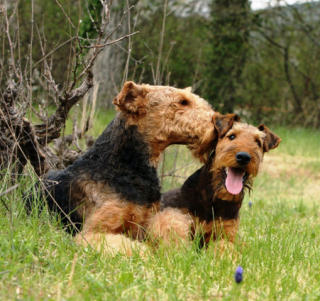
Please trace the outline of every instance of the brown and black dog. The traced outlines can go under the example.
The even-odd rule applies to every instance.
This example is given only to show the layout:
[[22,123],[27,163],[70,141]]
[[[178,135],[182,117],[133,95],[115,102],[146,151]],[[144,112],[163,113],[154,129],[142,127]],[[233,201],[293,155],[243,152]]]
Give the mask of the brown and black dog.
[[[117,235],[126,234],[135,239],[143,239],[149,218],[158,210],[161,196],[160,187],[156,169],[161,154],[170,144],[185,144],[200,161],[205,161],[215,139],[212,118],[214,111],[206,101],[195,94],[191,93],[190,89],[179,89],[167,86],[138,85],[133,82],[126,82],[120,92],[115,98],[113,102],[119,112],[115,118],[107,127],[90,149],[66,169],[49,173],[44,182],[46,188],[44,192],[49,208],[61,213],[63,222],[69,225],[70,221],[80,229],[83,223],[82,233],[78,238],[78,242],[82,242],[94,244],[107,234]],[[118,236],[112,236],[112,242],[116,241]]]
[[149,232],[153,238],[168,242],[172,240],[188,240],[197,234],[201,234],[206,244],[211,240],[224,237],[233,242],[237,233],[239,221],[239,213],[246,188],[250,188],[254,177],[258,174],[259,169],[264,153],[277,147],[282,140],[262,124],[258,127],[238,122],[238,117],[234,114],[222,115],[215,113],[214,118],[215,130],[218,137],[217,145],[207,163],[188,178],[181,188],[169,191],[162,195],[161,206],[161,211],[154,216],[149,226]]

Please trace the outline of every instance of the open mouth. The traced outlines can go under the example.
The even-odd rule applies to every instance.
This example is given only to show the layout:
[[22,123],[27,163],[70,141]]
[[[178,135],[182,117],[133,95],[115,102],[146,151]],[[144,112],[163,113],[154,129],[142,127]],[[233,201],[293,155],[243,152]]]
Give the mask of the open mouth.
[[225,170],[226,173],[225,186],[228,192],[234,195],[235,195],[239,194],[242,190],[244,185],[244,183],[247,177],[247,173],[244,169],[231,167],[226,167]]

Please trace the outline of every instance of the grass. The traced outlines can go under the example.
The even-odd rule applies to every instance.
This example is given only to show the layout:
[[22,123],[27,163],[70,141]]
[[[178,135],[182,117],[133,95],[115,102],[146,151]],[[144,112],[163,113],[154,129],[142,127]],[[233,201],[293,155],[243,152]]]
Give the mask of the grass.
[[[320,271],[319,267],[320,251],[320,218],[318,206],[320,202],[320,132],[307,129],[274,128],[283,140],[280,147],[265,156],[264,167],[256,180],[251,195],[247,195],[242,207],[239,238],[234,247],[223,254],[213,252],[212,246],[207,250],[198,250],[196,243],[179,249],[161,247],[156,250],[150,250],[146,256],[141,257],[138,253],[129,258],[121,255],[112,256],[107,254],[101,254],[89,248],[80,248],[74,243],[72,238],[61,229],[59,222],[45,211],[39,215],[36,211],[30,216],[26,215],[22,205],[22,196],[35,180],[27,176],[20,181],[19,188],[2,198],[9,208],[9,213],[0,202],[0,300],[185,300],[320,300]],[[164,190],[181,185],[185,177],[192,173],[198,166],[184,147],[175,147],[168,150],[164,167],[160,166],[159,175],[163,174],[163,184]],[[112,114],[106,116],[102,113],[97,117],[92,134],[97,134],[111,118]],[[239,264],[244,268],[244,281],[240,284],[235,284],[234,273]],[[6,180],[0,184],[0,193],[10,186]],[[173,168],[178,177],[173,178],[169,176]],[[253,204],[251,208],[247,205],[250,198]],[[175,165],[174,158],[177,153],[178,159]]]

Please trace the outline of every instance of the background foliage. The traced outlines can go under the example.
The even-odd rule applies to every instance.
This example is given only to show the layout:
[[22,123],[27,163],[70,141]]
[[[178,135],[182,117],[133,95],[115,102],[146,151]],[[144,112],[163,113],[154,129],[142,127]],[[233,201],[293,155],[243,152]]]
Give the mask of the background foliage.
[[[116,22],[110,27],[116,27],[122,19],[123,33],[138,31],[135,35],[120,44],[106,49],[104,58],[97,63],[95,70],[97,80],[100,84],[98,99],[98,106],[107,106],[120,88],[124,80],[131,79],[140,82],[174,85],[180,87],[192,86],[194,91],[210,101],[217,110],[225,112],[237,111],[251,121],[272,123],[320,127],[320,75],[319,71],[320,39],[320,3],[315,1],[306,4],[278,6],[258,11],[251,11],[248,0],[203,0],[199,1],[183,0],[164,1],[160,0],[147,1],[143,0],[114,0],[111,14]],[[34,0],[34,20],[35,34],[46,38],[45,48],[46,52],[60,45],[78,32],[81,37],[95,36],[95,26],[92,20],[99,23],[101,5],[99,0],[72,0],[48,1]],[[31,20],[31,0],[19,1],[19,14],[21,25],[17,34],[20,35],[22,64],[27,64],[27,54],[30,46]],[[73,46],[67,44],[54,52],[52,60],[56,81],[62,85],[66,81],[68,73],[65,67]],[[43,57],[38,37],[34,37],[33,56],[36,60]],[[5,84],[5,77],[1,76],[1,84]],[[6,60],[2,64],[5,71]]]
[[[63,10],[60,8],[56,1],[51,1],[33,0],[33,7],[34,12],[32,24],[32,0],[19,1],[19,18],[21,23],[19,31],[21,43],[22,66],[27,63],[27,55],[29,52],[31,37],[31,27],[34,26],[34,36],[32,42],[33,57],[35,61],[40,60],[43,56],[39,36],[45,38],[44,51],[46,53],[54,49],[72,37],[76,34],[79,21],[85,9],[84,1],[72,0],[58,0]],[[67,44],[54,52],[53,58],[51,63],[55,66],[53,73],[59,84],[63,84],[66,80],[67,75],[66,62],[70,56],[71,44]],[[66,15],[67,15],[70,21],[67,20]]]
[[[213,243],[207,250],[199,249],[196,243],[179,249],[162,246],[156,249],[150,248],[145,257],[135,253],[131,258],[97,252],[90,248],[78,248],[72,237],[63,232],[60,221],[45,210],[40,211],[36,203],[31,215],[26,214],[22,200],[38,180],[29,164],[13,187],[10,170],[2,169],[3,178],[0,183],[0,299],[47,300],[115,299],[120,300],[187,300],[257,300],[319,300],[319,257],[320,147],[319,130],[299,126],[320,127],[319,76],[320,6],[318,2],[296,6],[277,7],[259,11],[249,11],[245,1],[142,0],[129,1],[113,0],[111,32],[122,21],[122,33],[111,37],[115,39],[128,32],[140,32],[119,44],[113,44],[96,65],[94,71],[95,79],[106,89],[99,91],[96,116],[88,134],[97,137],[114,116],[114,111],[100,109],[107,101],[104,95],[111,94],[111,100],[125,79],[133,79],[139,82],[192,86],[196,92],[209,99],[218,110],[234,110],[250,121],[267,123],[282,139],[280,147],[265,156],[265,164],[256,180],[252,194],[247,194],[242,206],[239,236],[233,248],[218,254]],[[11,30],[21,43],[13,50],[27,73],[31,48],[33,61],[39,61],[43,56],[38,34],[45,38],[45,52],[53,50],[51,62],[57,84],[65,85],[71,70],[66,70],[75,48],[75,43],[59,46],[78,33],[83,37],[96,35],[88,12],[99,22],[99,0],[19,0],[20,27],[12,25]],[[199,167],[199,162],[191,162],[188,150],[180,145],[169,148],[159,169],[163,190],[181,186],[187,176]],[[11,72],[8,60],[10,56],[7,43],[1,44],[0,69],[0,86],[6,87],[7,74]],[[84,123],[87,112],[91,114],[95,97],[88,97],[82,101],[82,113],[76,105],[68,116]],[[225,18],[220,18],[214,8],[217,4],[231,6],[241,2],[246,11],[233,13],[227,8]],[[41,98],[34,92],[41,89],[40,80],[31,74],[30,98],[33,103]],[[244,268],[244,280],[240,285],[234,282],[234,271],[239,264]],[[0,41],[6,41],[4,18],[0,18]],[[74,134],[74,122],[69,118],[66,125],[66,134]],[[32,19],[32,2],[34,6],[34,23]],[[40,76],[46,76],[46,72],[39,72]],[[32,26],[35,37],[31,38]],[[43,69],[43,63],[36,66]],[[290,126],[277,126],[276,123]],[[248,207],[249,200],[254,204]]]
[[222,105],[220,111],[227,112],[232,112],[236,106],[240,104],[244,101],[244,97],[238,93],[238,87],[242,85],[244,80],[241,76],[246,63],[247,53],[249,46],[249,33],[251,17],[249,10],[249,5],[247,0],[235,0],[231,1],[215,0],[210,6],[210,29],[209,36],[210,52],[208,58],[209,64],[207,64],[207,86],[205,90],[205,95],[212,101],[216,100]]

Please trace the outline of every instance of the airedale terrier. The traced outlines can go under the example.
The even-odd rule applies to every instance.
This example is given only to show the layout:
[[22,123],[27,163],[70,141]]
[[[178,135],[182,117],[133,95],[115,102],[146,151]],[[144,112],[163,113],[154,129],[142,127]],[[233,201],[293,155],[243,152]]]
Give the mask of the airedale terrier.
[[212,120],[214,112],[208,103],[187,89],[179,89],[167,86],[138,85],[133,82],[126,82],[118,95],[113,102],[119,112],[95,143],[88,151],[65,170],[50,173],[45,181],[47,190],[46,198],[50,209],[58,211],[62,210],[69,215],[73,223],[81,226],[84,220],[84,233],[91,237],[90,233],[127,233],[134,238],[140,238],[144,235],[142,230],[150,214],[158,208],[161,195],[156,169],[160,155],[166,147],[172,144],[186,144],[193,154],[202,161],[205,161],[214,140],[214,126]]
[[212,239],[225,238],[229,241],[233,242],[237,233],[239,221],[239,213],[244,195],[244,188],[251,188],[253,178],[257,175],[265,152],[275,148],[279,145],[281,139],[273,133],[264,124],[258,127],[238,122],[237,115],[229,114],[224,116],[216,113],[214,119],[215,129],[219,138],[214,152],[210,157],[207,163],[188,178],[181,188],[169,191],[162,195],[161,210],[150,222],[149,231],[153,237],[168,242],[172,239],[185,240],[189,239],[200,233],[203,239],[203,243],[207,244]]

